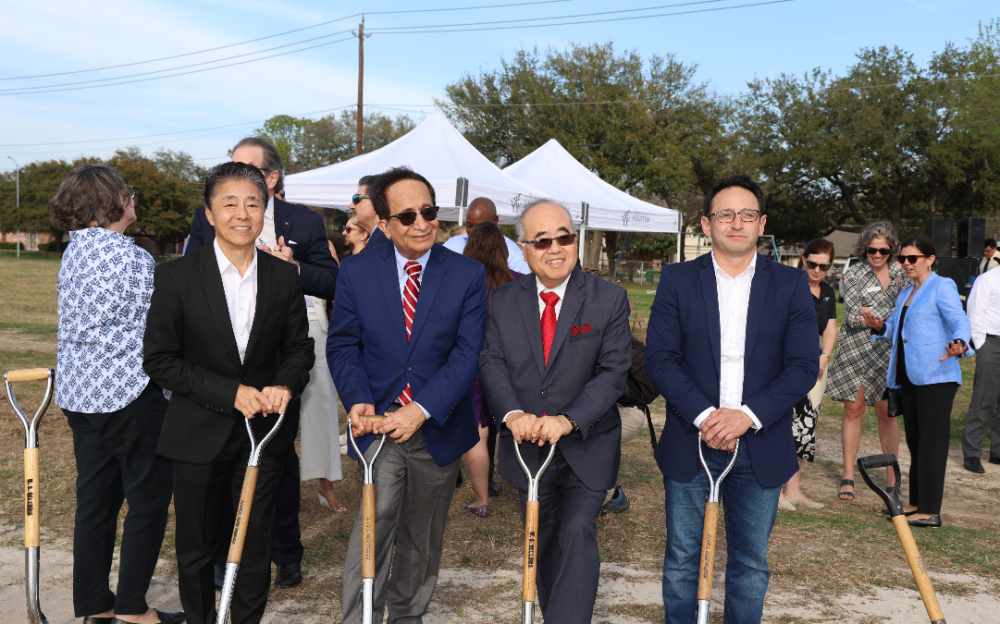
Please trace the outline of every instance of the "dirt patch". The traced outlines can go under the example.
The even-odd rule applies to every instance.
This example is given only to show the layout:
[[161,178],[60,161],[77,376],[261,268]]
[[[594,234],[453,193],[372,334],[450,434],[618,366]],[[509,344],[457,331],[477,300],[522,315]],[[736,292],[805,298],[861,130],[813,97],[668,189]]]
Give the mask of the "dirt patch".
[[15,330],[0,330],[0,352],[11,351],[33,351],[53,356],[50,366],[55,366],[55,355],[57,351],[58,342],[48,339],[44,339],[32,334],[27,334],[21,331]]

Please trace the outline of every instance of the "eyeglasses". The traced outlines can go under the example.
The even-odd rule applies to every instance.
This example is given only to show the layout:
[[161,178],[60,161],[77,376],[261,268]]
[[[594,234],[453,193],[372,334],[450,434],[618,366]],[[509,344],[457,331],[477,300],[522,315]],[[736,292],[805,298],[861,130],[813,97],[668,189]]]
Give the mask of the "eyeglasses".
[[363,229],[358,227],[353,227],[349,225],[345,225],[343,229],[343,232],[348,233],[348,234],[353,231],[356,231],[361,233],[365,233],[367,231]]
[[878,255],[886,257],[891,254],[891,249],[887,248],[879,248],[867,247],[867,255]]
[[734,222],[736,215],[739,214],[741,221],[747,223],[752,223],[757,221],[761,213],[757,210],[745,209],[738,211],[727,209],[708,214],[709,217],[715,216],[720,223],[730,223]]
[[919,258],[925,258],[929,256],[923,255],[900,255],[898,257],[900,264],[905,264],[908,262],[914,266]]
[[370,196],[365,194],[356,194],[352,196],[352,205],[357,204],[363,199],[370,199]]
[[426,222],[434,222],[437,218],[437,214],[440,208],[436,206],[421,209],[420,211],[405,211],[394,215],[390,215],[388,219],[397,218],[402,226],[408,227],[414,224],[418,214],[422,216]]
[[819,269],[824,272],[829,270],[831,266],[830,264],[821,264],[806,260],[805,263],[808,269]]
[[520,241],[524,244],[529,244],[534,246],[536,250],[543,251],[549,248],[554,240],[556,241],[560,247],[566,247],[574,244],[576,240],[576,233],[571,233],[555,237],[540,238],[529,241],[528,240]]
[[127,185],[127,188],[130,189],[131,193],[130,198],[135,198],[136,194],[136,188],[135,186]]

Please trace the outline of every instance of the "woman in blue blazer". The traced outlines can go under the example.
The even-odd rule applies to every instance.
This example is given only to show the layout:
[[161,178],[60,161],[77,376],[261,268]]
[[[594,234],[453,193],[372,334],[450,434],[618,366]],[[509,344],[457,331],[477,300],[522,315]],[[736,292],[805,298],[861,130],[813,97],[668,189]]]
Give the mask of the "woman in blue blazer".
[[887,380],[889,388],[900,391],[907,446],[911,454],[909,505],[904,508],[911,526],[938,528],[942,525],[940,516],[950,436],[950,419],[955,394],[963,379],[957,357],[974,354],[967,344],[971,337],[971,329],[953,280],[941,277],[932,271],[936,256],[935,246],[927,237],[915,236],[903,243],[899,262],[914,284],[900,291],[893,314],[886,321],[864,311],[861,320],[875,332],[870,340],[889,340],[892,344]]

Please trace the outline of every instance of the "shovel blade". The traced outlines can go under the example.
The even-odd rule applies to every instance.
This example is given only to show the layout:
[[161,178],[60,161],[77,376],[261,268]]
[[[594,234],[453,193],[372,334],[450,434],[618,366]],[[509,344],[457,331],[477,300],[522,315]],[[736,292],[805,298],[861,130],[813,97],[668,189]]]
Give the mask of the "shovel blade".
[[25,548],[26,591],[28,622],[31,624],[49,624],[40,607],[39,585],[40,569],[40,547]]

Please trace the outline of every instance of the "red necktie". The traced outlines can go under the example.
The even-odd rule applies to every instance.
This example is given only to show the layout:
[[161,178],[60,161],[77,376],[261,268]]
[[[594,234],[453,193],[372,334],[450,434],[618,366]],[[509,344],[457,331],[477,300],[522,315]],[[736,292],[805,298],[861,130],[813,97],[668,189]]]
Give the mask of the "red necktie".
[[546,305],[541,318],[541,326],[543,342],[543,348],[545,365],[547,365],[557,323],[555,307],[560,298],[555,292],[544,292],[539,294]]
[[[415,261],[410,261],[405,264],[404,269],[408,273],[408,278],[403,291],[403,309],[408,341],[410,340],[420,286],[419,276],[421,271],[421,265]],[[408,383],[397,399],[400,405],[404,406],[412,401],[412,391]]]

